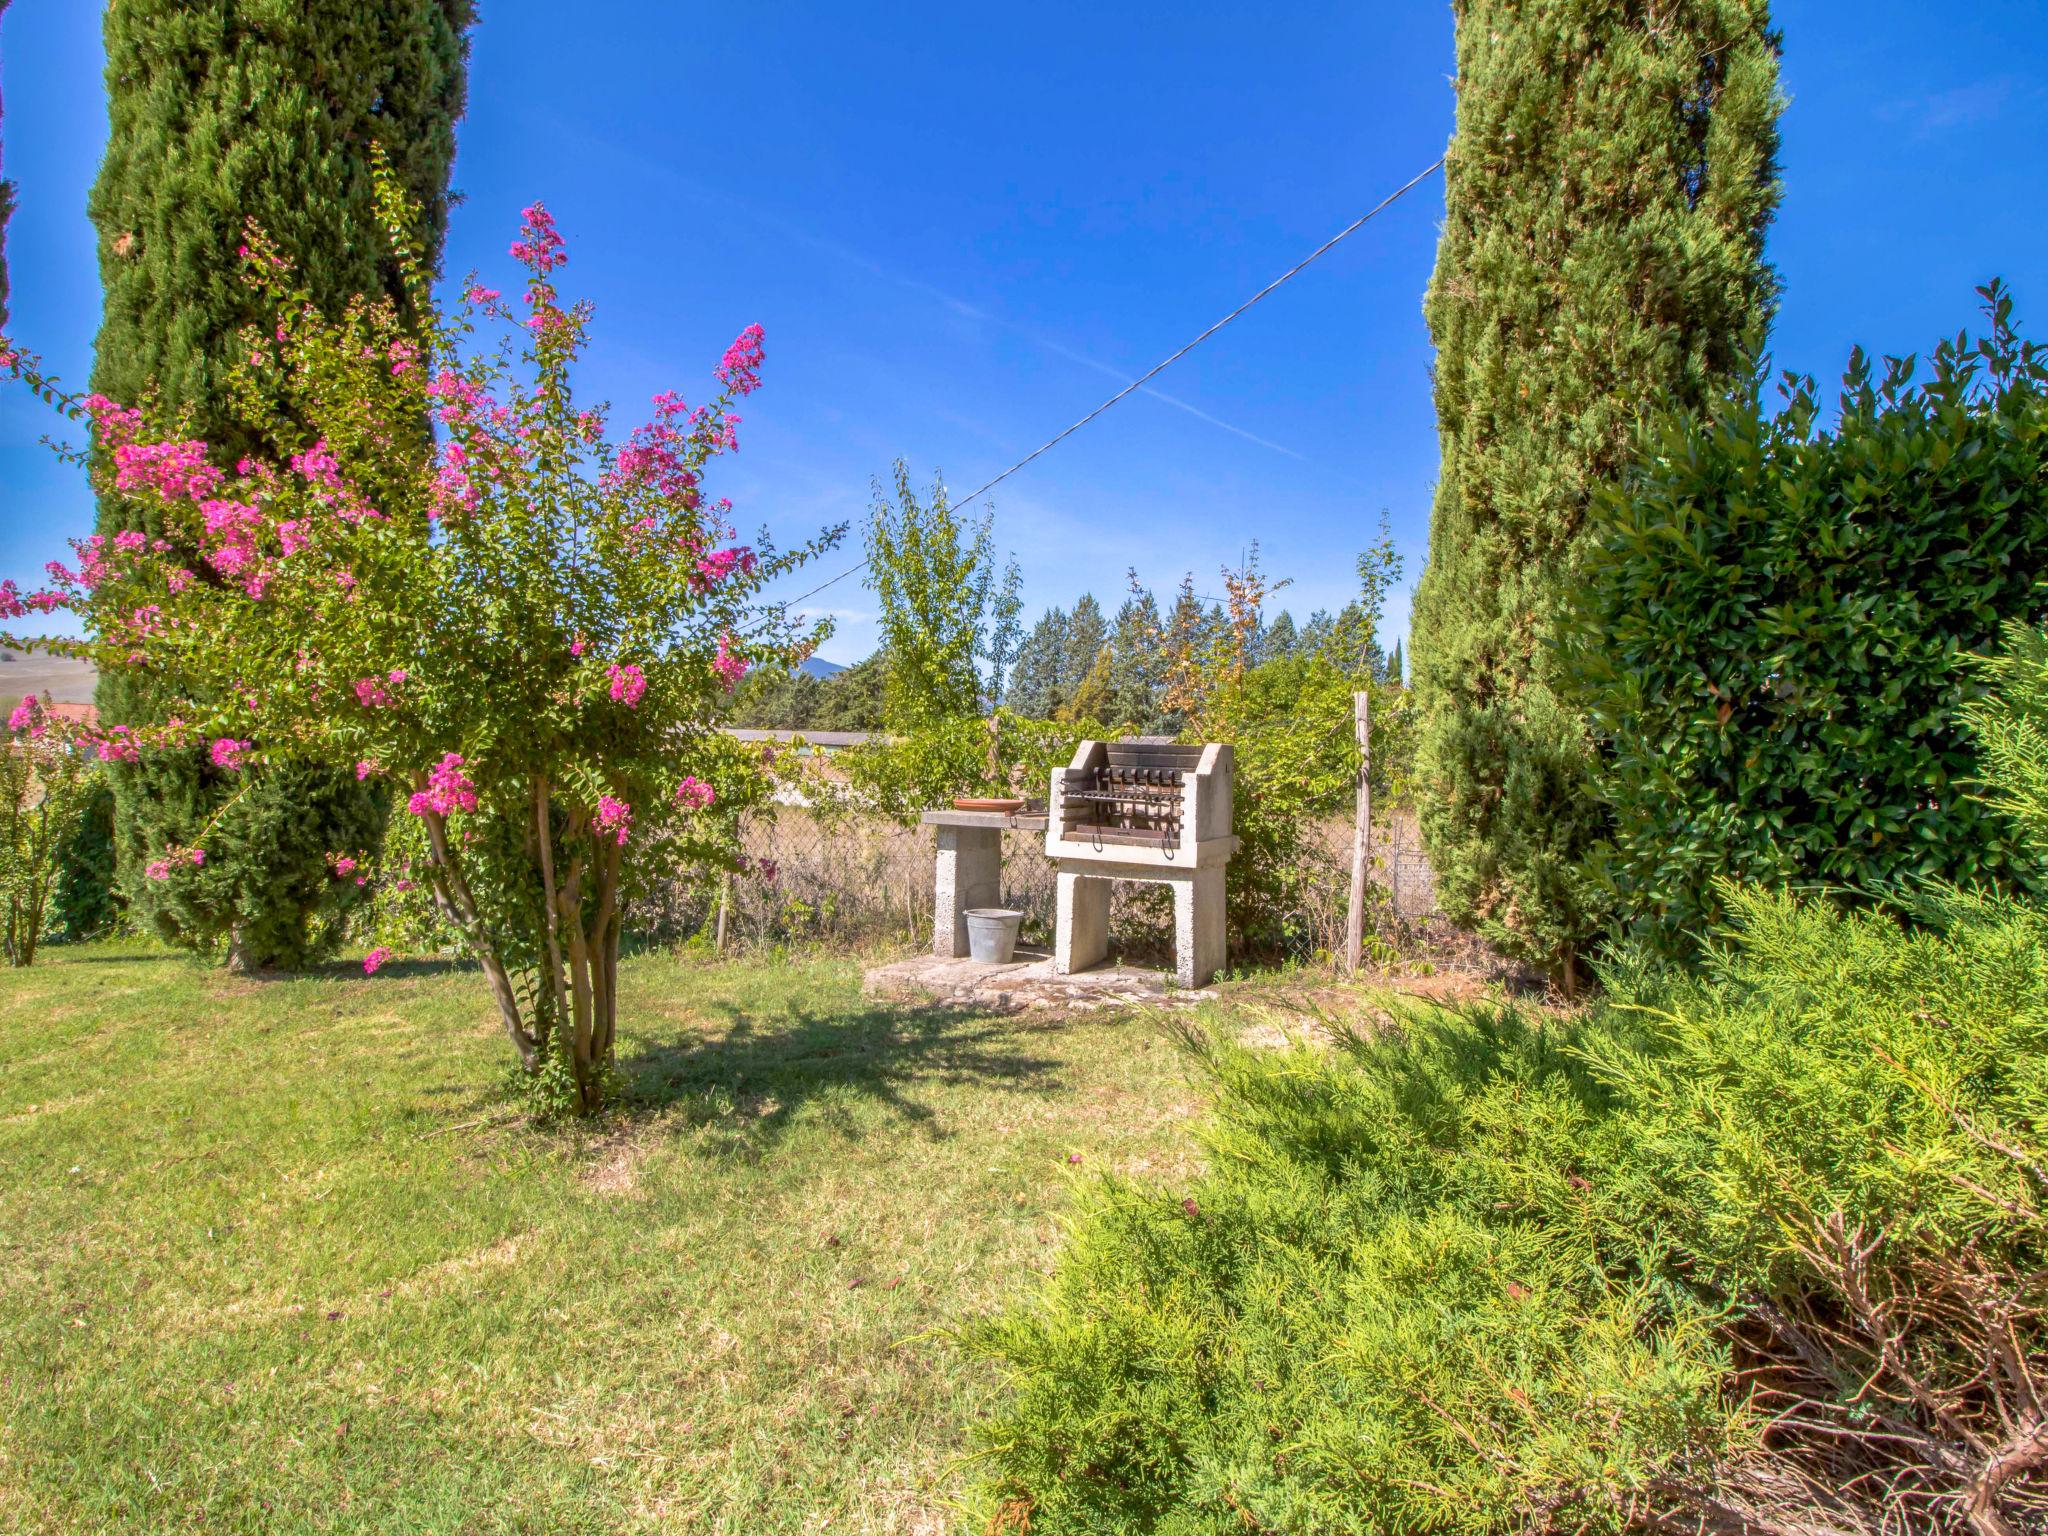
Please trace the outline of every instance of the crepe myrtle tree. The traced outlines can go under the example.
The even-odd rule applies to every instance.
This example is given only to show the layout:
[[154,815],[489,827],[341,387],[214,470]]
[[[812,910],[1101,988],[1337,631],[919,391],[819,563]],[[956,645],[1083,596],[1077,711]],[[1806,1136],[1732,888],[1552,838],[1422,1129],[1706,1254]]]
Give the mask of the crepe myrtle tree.
[[[760,765],[712,726],[718,703],[753,665],[796,665],[823,634],[797,631],[758,596],[764,586],[837,539],[838,530],[792,552],[733,542],[729,502],[708,500],[702,482],[708,461],[737,449],[735,402],[759,386],[762,330],[744,329],[717,366],[718,393],[697,407],[667,392],[623,441],[608,437],[605,410],[578,407],[569,382],[592,312],[556,292],[566,247],[544,207],[529,207],[511,254],[524,269],[524,295],[510,300],[471,277],[451,311],[438,308],[409,237],[409,212],[386,178],[381,209],[420,324],[406,330],[392,301],[358,299],[337,317],[321,316],[260,230],[249,228],[241,270],[270,318],[247,333],[231,377],[239,420],[260,424],[267,452],[226,465],[148,405],[66,397],[29,359],[0,340],[0,362],[57,407],[90,419],[92,447],[75,455],[101,492],[141,500],[151,529],[78,542],[75,568],[53,561],[46,591],[0,590],[8,619],[65,606],[83,615],[86,641],[40,644],[148,678],[189,704],[160,727],[112,727],[95,741],[100,757],[123,760],[196,741],[226,773],[267,758],[336,761],[397,788],[423,848],[411,870],[474,956],[528,1078],[579,1113],[603,1102],[613,1058],[622,899],[639,865],[655,856],[738,870],[737,817],[767,794]],[[200,846],[156,850],[149,878],[184,879],[205,860]],[[329,863],[344,877],[359,869],[357,850],[335,850]]]

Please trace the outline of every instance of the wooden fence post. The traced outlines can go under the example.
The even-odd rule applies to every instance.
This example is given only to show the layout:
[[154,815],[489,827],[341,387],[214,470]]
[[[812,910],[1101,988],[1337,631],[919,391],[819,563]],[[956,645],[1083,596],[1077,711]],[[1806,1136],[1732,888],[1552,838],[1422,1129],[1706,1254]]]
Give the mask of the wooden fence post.
[[1360,759],[1357,777],[1355,818],[1349,905],[1347,915],[1345,963],[1348,971],[1356,972],[1361,965],[1363,927],[1371,843],[1370,764],[1370,719],[1369,694],[1362,690],[1354,694],[1354,724]]

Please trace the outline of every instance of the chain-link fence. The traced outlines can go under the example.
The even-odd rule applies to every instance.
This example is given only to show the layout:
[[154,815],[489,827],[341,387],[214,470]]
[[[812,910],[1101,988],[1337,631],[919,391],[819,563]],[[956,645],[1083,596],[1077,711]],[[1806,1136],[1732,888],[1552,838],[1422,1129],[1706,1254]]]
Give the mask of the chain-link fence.
[[[786,806],[749,827],[744,842],[751,873],[709,883],[678,881],[659,888],[641,905],[638,927],[678,938],[701,932],[730,946],[805,942],[925,944],[933,933],[934,841],[932,829],[845,815],[820,817],[803,808]],[[1268,926],[1288,959],[1316,960],[1341,952],[1349,897],[1352,827],[1349,819],[1312,826],[1284,883],[1288,895]],[[1436,910],[1433,880],[1411,816],[1398,812],[1372,832],[1368,932],[1390,943],[1427,922]],[[1003,832],[1003,902],[1026,914],[1020,938],[1026,945],[1051,945],[1056,876],[1040,831]],[[1171,892],[1162,887],[1118,882],[1112,897],[1111,932],[1121,954],[1135,963],[1168,962],[1172,944]]]

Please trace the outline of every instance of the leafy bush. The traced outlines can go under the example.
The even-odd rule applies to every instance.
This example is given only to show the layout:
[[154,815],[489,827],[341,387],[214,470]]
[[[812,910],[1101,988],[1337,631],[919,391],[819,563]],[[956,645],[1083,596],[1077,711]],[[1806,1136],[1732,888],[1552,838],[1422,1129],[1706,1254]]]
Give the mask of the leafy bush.
[[[1241,845],[1227,870],[1229,917],[1233,947],[1240,954],[1300,953],[1302,946],[1291,927],[1303,903],[1303,888],[1319,874],[1307,859],[1309,834],[1318,824],[1353,813],[1359,755],[1356,741],[1354,693],[1369,684],[1320,654],[1272,660],[1221,681],[1212,690],[1192,737],[1231,742],[1236,756],[1235,830]],[[1372,789],[1377,805],[1389,807],[1406,793],[1413,756],[1413,716],[1406,690],[1372,684]]]
[[1979,768],[1963,712],[1982,687],[1967,658],[1994,645],[2004,620],[2038,617],[2048,605],[2040,552],[2048,546],[2048,354],[2015,338],[2006,293],[1987,287],[1989,337],[1943,343],[1926,383],[1911,383],[1912,359],[1889,361],[1879,379],[1859,352],[1844,377],[1839,424],[1823,432],[1814,382],[1790,379],[1784,410],[1766,413],[1758,381],[1704,415],[1668,418],[1649,435],[1635,480],[1603,507],[1570,653],[1578,689],[1606,745],[1600,779],[1614,822],[1608,867],[1623,911],[1659,946],[1689,947],[1718,916],[1717,879],[1824,885],[1867,895],[1928,878],[2011,884],[2032,879],[2012,820],[1966,793]]
[[[2048,1521],[2048,911],[2006,894],[1936,890],[1904,925],[1891,914],[1730,884],[1721,893],[1730,921],[1697,976],[1625,959],[1608,968],[1608,997],[1584,1016],[1546,1020],[1493,1004],[1452,1011],[1407,1006],[1391,1029],[1323,1051],[1257,1052],[1198,1035],[1189,1041],[1215,1092],[1207,1172],[1183,1193],[1109,1181],[1093,1194],[1062,1266],[1039,1304],[973,1335],[1014,1372],[1013,1400],[988,1430],[996,1528],[1059,1532],[1674,1530],[1800,1536],[1900,1531],[2018,1533]],[[2048,639],[2014,636],[2000,701],[1979,707],[1992,775],[2038,758],[2048,700]],[[2019,773],[2013,810],[2048,833],[2041,780]]]
[[0,953],[11,967],[31,966],[44,935],[50,902],[60,871],[59,857],[73,835],[102,773],[72,723],[51,715],[42,699],[28,695],[13,709],[0,736]]
[[61,940],[75,942],[97,937],[112,930],[121,917],[122,908],[118,900],[114,834],[114,794],[105,777],[95,778],[71,835],[59,850],[57,881],[53,898],[53,923]]

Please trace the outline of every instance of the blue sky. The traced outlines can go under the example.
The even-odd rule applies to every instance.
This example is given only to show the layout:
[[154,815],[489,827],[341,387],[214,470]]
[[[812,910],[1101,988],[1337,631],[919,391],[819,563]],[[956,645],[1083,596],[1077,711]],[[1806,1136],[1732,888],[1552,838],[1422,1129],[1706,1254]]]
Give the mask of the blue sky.
[[[1443,3],[1241,5],[702,5],[653,0],[488,0],[476,37],[447,267],[503,276],[520,205],[547,200],[571,242],[566,287],[600,307],[588,386],[629,414],[658,389],[700,391],[725,342],[750,320],[767,328],[766,387],[749,401],[741,455],[721,466],[716,488],[784,543],[863,512],[869,481],[899,456],[962,492],[982,483],[1239,302],[1440,153],[1451,126],[1451,17]],[[1031,611],[1092,591],[1113,608],[1128,564],[1162,590],[1192,569],[1202,590],[1255,539],[1297,616],[1350,596],[1353,560],[1385,510],[1414,577],[1421,564],[1437,458],[1420,309],[1442,206],[1432,181],[1165,375],[1155,396],[1135,396],[1005,484],[993,496],[998,543],[1020,557]],[[1831,377],[1857,341],[1876,352],[1919,351],[1974,319],[1972,285],[2004,274],[2033,333],[2047,335],[2048,9],[2038,0],[1778,0],[1786,41],[1785,202],[1769,248],[1786,288],[1773,343],[1778,362]],[[85,198],[106,134],[97,9],[79,0],[15,0],[0,30],[6,168],[22,199],[9,236],[15,334],[71,380],[86,376],[99,296]],[[22,393],[0,396],[0,574],[25,581],[90,524],[90,504],[70,473],[36,445],[48,424]],[[872,596],[851,579],[818,600],[840,623],[823,655],[845,662],[873,648]],[[787,587],[793,593],[855,562],[852,547]],[[1406,631],[1405,589],[1388,618],[1388,639]]]

